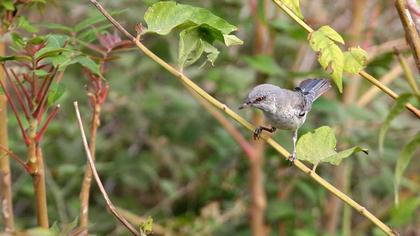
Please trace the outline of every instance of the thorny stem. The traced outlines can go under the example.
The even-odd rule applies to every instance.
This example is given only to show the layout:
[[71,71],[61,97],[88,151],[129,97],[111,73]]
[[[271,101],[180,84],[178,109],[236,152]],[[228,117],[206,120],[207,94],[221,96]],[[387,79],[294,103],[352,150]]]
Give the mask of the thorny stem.
[[[86,167],[81,190],[80,195],[81,206],[80,207],[80,227],[85,228],[87,233],[89,213],[88,215],[89,207],[89,200],[92,178],[92,170],[88,164]],[[89,140],[90,146],[90,152],[93,160],[95,160],[96,142],[96,138],[97,130],[100,124],[100,118],[101,104],[95,103],[91,119],[90,130],[90,136]]]
[[78,106],[78,102],[74,102],[74,106],[77,117],[78,123],[80,130],[82,138],[83,143],[89,164],[95,178],[97,184],[106,202],[108,208],[117,219],[129,230],[131,234],[137,236],[141,236],[138,232],[124,217],[120,215],[113,204],[109,198],[97,172],[95,166],[90,150],[85,133],[83,126],[82,120]]
[[[314,30],[307,24],[295,14],[280,0],[272,0],[277,6],[281,8],[284,12],[309,33],[312,33]],[[385,93],[394,99],[398,99],[398,95],[393,91],[374,78],[374,77],[363,70],[359,72],[359,75],[380,89]],[[417,116],[417,118],[420,118],[420,110],[408,102],[405,106],[409,110]]]
[[[219,101],[206,92],[187,77],[172,66],[167,63],[142,44],[139,40],[139,36],[136,38],[127,32],[96,0],[90,0],[91,3],[95,5],[100,12],[122,33],[132,40],[141,51],[151,59],[160,65],[178,79],[186,86],[190,88],[196,92],[211,104],[224,112],[233,119],[249,130],[253,132],[255,127],[224,104]],[[381,221],[364,207],[359,204],[318,175],[300,161],[296,160],[293,164],[300,170],[305,173],[329,191],[345,202],[376,225],[382,230],[389,235],[398,235],[393,230]],[[260,137],[263,139],[277,151],[287,159],[290,155],[290,153],[274,140],[265,136]],[[86,148],[87,152],[88,148]]]

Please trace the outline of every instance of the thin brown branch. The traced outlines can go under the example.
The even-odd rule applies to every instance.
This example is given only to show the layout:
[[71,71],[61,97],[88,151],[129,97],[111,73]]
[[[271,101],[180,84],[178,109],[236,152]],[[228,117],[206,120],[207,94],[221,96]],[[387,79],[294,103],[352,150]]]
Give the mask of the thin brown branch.
[[[364,92],[362,96],[356,101],[357,106],[363,107],[365,106],[372,101],[381,90],[374,86],[372,86],[365,92]],[[402,74],[402,69],[400,65],[399,64],[395,64],[387,73],[380,78],[380,82],[385,85],[388,85],[400,75]]]
[[395,0],[395,5],[397,9],[400,18],[405,31],[405,33],[406,39],[410,46],[411,47],[418,71],[420,72],[420,41],[418,33],[415,24],[407,7],[407,3],[406,0]]
[[[8,156],[10,156],[16,161],[27,171],[28,171],[28,168],[25,162],[16,154],[7,148],[0,144],[0,149],[4,151]],[[1,157],[0,155],[0,158],[4,158],[6,157],[2,155]]]
[[[87,233],[88,222],[89,216],[89,201],[90,193],[92,178],[92,171],[88,164],[85,169],[85,174],[83,179],[82,186],[80,194],[80,202],[81,200],[80,209],[80,215],[79,213],[80,221],[80,227],[85,228]],[[100,124],[100,115],[101,105],[96,102],[93,107],[93,111],[91,119],[90,130],[90,136],[89,140],[90,146],[90,152],[93,160],[95,160],[96,144],[96,138],[97,130]]]
[[405,75],[405,79],[406,79],[414,94],[419,95],[420,95],[420,91],[417,84],[412,71],[409,66],[407,61],[401,54],[397,48],[395,48],[395,55],[396,55],[401,66]]
[[83,143],[89,164],[93,173],[93,175],[100,190],[106,203],[108,208],[117,219],[130,231],[132,235],[138,236],[140,235],[138,231],[122,216],[120,215],[111,201],[101,181],[96,169],[94,161],[91,154],[85,133],[83,126],[82,118],[81,117],[77,102],[74,102],[74,106],[77,117],[78,123],[80,130],[82,138]]

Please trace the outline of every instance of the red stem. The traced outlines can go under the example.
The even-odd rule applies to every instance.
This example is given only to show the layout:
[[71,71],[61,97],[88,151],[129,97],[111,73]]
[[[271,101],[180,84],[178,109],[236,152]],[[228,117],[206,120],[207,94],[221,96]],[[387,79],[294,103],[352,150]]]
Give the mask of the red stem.
[[1,149],[5,152],[15,160],[28,172],[29,172],[29,169],[25,162],[17,155],[10,150],[1,145],[0,144],[0,149]]
[[[58,70],[58,67],[56,67],[53,73],[48,79],[48,82],[43,92],[42,93],[41,99],[36,109],[33,114],[33,115],[38,121],[39,124],[40,119],[42,116],[43,112],[40,111],[44,110],[44,108],[45,102],[46,104],[47,96],[48,92],[54,78]],[[46,79],[47,81],[47,78],[45,78]]]
[[21,88],[22,93],[24,94],[28,104],[30,110],[32,110],[33,107],[31,98],[30,97],[29,93],[25,87],[22,82],[16,74],[12,68],[11,70],[10,70],[13,75],[18,83],[20,88]]
[[41,129],[38,132],[35,137],[35,139],[38,143],[41,140],[47,128],[51,121],[56,115],[60,107],[60,105],[56,105],[58,106],[55,106],[54,110],[50,113]]
[[2,64],[3,69],[6,75],[6,78],[9,82],[16,95],[19,105],[20,105],[23,112],[27,120],[29,121],[30,118],[29,113],[26,107],[25,106],[24,101],[22,95],[18,89],[15,84],[12,80],[10,75],[4,64]]
[[31,142],[30,141],[25,131],[25,129],[21,120],[18,112],[15,105],[12,100],[10,94],[6,88],[6,87],[3,80],[0,80],[0,83],[6,96],[9,103],[15,115],[18,122],[18,124],[21,130],[22,134],[23,137],[26,145],[27,145]]

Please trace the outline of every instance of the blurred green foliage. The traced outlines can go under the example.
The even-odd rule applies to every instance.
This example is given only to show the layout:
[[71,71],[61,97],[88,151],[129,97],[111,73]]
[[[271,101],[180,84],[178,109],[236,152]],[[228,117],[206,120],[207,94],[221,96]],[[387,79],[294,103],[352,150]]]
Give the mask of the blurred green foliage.
[[[111,84],[108,98],[102,109],[101,125],[97,137],[97,168],[109,194],[116,205],[140,216],[151,216],[154,223],[164,227],[167,235],[250,235],[249,216],[250,193],[249,188],[249,162],[240,147],[214,118],[201,107],[179,82],[143,54],[133,49],[121,52],[107,64],[106,80]],[[400,205],[394,205],[394,169],[401,149],[420,129],[417,119],[405,110],[390,123],[381,154],[378,149],[378,131],[393,103],[386,95],[380,94],[366,107],[344,104],[340,94],[332,92],[315,103],[305,125],[300,129],[302,134],[325,124],[344,130],[339,137],[340,150],[359,144],[370,151],[367,158],[362,154],[347,160],[352,166],[352,172],[346,177],[350,184],[345,192],[404,235],[415,235],[419,227],[420,164],[414,160],[407,168],[400,182]],[[298,80],[309,77],[325,77],[326,73],[317,66],[315,57],[298,67],[299,52],[309,49],[306,33],[282,14],[268,17],[265,23],[276,36],[272,56],[254,56],[255,26],[248,1],[230,0],[202,1],[187,0],[178,2],[204,8],[238,27],[237,36],[244,41],[244,45],[231,47],[215,44],[220,53],[213,66],[196,63],[184,69],[185,73],[208,92],[232,108],[239,106],[249,89],[255,84],[256,72],[266,73],[268,82],[292,89]],[[80,65],[68,65],[61,83],[65,90],[58,102],[62,109],[47,131],[42,144],[47,167],[48,206],[51,222],[57,222],[56,231],[68,231],[79,214],[79,192],[86,162],[72,104],[75,100],[79,101],[86,126],[91,112],[85,88],[88,81]],[[328,214],[331,194],[307,177],[293,169],[273,150],[268,147],[264,164],[265,186],[268,203],[266,219],[271,235],[278,235],[278,231],[297,236],[327,235]],[[67,34],[86,53],[91,53],[84,43],[97,43],[95,35],[115,31],[87,1],[59,1],[43,10],[49,14],[41,15],[35,11],[26,12],[21,29],[31,32],[34,24],[38,27],[38,34]],[[22,229],[33,227],[36,223],[31,179],[16,163],[12,163],[13,175],[14,204],[18,227]],[[92,190],[90,213],[91,232],[98,235],[129,235],[107,211],[103,198],[94,183]],[[106,0],[106,6],[130,31],[142,19],[145,11],[156,0]],[[145,34],[141,41],[154,52],[172,64],[177,64],[178,37],[173,34],[159,36]],[[349,218],[339,217],[339,228],[349,222],[352,227],[352,235],[382,235],[381,231],[355,212]],[[377,77],[386,74],[395,60],[389,52],[370,61],[367,70]],[[10,148],[17,154],[24,155],[25,151],[16,121],[10,113],[9,124]],[[335,166],[323,165],[316,171],[332,183],[336,182]],[[409,92],[410,88],[403,78],[399,77],[391,86],[397,93]],[[290,150],[290,133],[281,130],[273,138]],[[334,5],[325,4],[324,8],[330,12],[327,24],[339,14]],[[373,40],[376,45],[385,42],[391,36],[378,33]],[[364,94],[371,85],[363,80],[358,95]],[[390,35],[403,35],[401,27],[388,30]],[[354,79],[344,76],[344,89]],[[252,134],[241,129],[244,136],[250,140]],[[251,111],[243,111],[241,115],[251,118]],[[289,188],[290,193],[284,198],[278,197]],[[18,31],[29,37],[33,33]],[[414,151],[414,159],[419,157],[419,152]],[[380,20],[379,28],[387,28]],[[309,20],[314,18],[314,14],[308,14]]]

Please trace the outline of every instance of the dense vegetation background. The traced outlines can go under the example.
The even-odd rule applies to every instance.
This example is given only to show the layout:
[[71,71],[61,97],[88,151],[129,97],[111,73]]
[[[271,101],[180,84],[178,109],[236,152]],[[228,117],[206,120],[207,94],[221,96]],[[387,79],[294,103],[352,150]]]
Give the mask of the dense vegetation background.
[[[271,148],[262,147],[263,141],[252,143],[252,133],[234,125],[263,157],[253,162],[222,125],[195,100],[181,84],[154,62],[132,47],[114,54],[120,57],[106,63],[106,79],[109,83],[108,96],[102,107],[96,145],[97,169],[112,200],[137,225],[149,216],[153,217],[155,235],[256,235],[255,214],[262,211],[265,235],[383,235],[375,226],[308,177],[291,166]],[[320,165],[317,170],[320,175],[367,208],[375,215],[403,235],[420,235],[420,167],[418,150],[404,174],[398,207],[394,202],[394,175],[396,162],[402,149],[420,130],[418,118],[405,109],[394,119],[385,139],[383,152],[379,152],[378,131],[395,101],[381,92],[372,92],[372,85],[357,76],[344,75],[344,94],[334,88],[316,102],[300,134],[305,133],[323,125],[334,126],[339,149],[357,145],[369,149],[369,155],[357,154],[345,160],[340,166]],[[307,42],[307,33],[291,20],[270,1],[258,0],[232,0],[192,1],[178,2],[205,8],[238,27],[237,36],[244,41],[244,45],[227,47],[216,43],[221,53],[213,65],[197,62],[183,71],[208,92],[235,110],[253,85],[266,81],[290,89],[303,79],[310,77],[329,77],[319,66]],[[394,46],[400,50],[418,81],[418,73],[413,62],[410,49],[404,39],[404,31],[393,3],[389,1],[302,1],[302,10],[306,22],[315,28],[327,24],[342,34],[350,45],[359,45],[368,52],[369,58],[366,70],[377,78],[387,81],[388,85],[399,94],[411,91],[399,62],[394,54]],[[67,67],[61,82],[65,89],[63,96],[57,101],[62,107],[50,125],[41,143],[46,165],[47,196],[50,224],[55,222],[62,227],[72,227],[79,214],[80,203],[79,196],[86,160],[73,108],[73,101],[78,100],[87,127],[91,110],[86,93],[89,77],[79,64]],[[100,14],[88,1],[55,1],[49,3],[40,11],[34,7],[25,9],[20,13],[38,28],[37,35],[63,32],[44,25],[53,23],[72,27],[86,19]],[[31,177],[11,158],[14,208],[16,226],[20,231],[37,226]],[[91,195],[89,232],[98,235],[128,235],[125,229],[108,213],[102,196],[94,182]],[[133,32],[136,23],[143,22],[143,13],[155,0],[101,0],[109,11],[125,10],[114,15],[128,29]],[[179,37],[176,32],[165,36],[147,35],[141,41],[158,55],[172,64],[176,64]],[[14,115],[9,111],[9,146],[14,153],[25,157],[26,150]],[[279,130],[273,138],[290,151],[292,133]],[[260,119],[261,113],[246,110],[238,113],[255,123]],[[96,28],[100,33],[117,31],[102,21]],[[6,54],[12,54],[10,35],[5,35]],[[262,198],[259,205],[252,204],[256,196]],[[33,34],[21,29],[20,34],[29,37]],[[263,192],[258,192],[258,186],[262,187]]]

